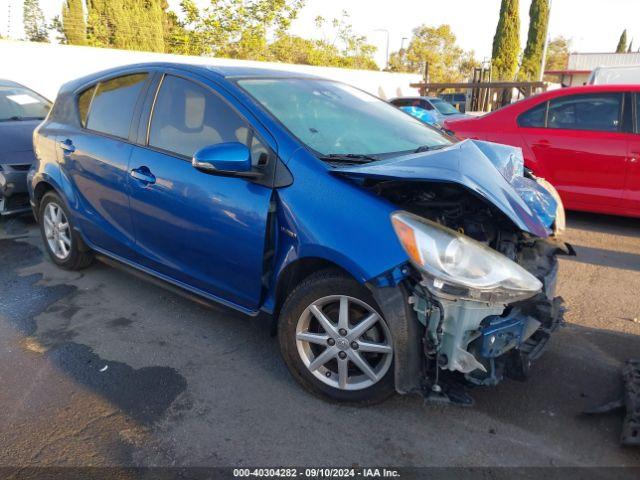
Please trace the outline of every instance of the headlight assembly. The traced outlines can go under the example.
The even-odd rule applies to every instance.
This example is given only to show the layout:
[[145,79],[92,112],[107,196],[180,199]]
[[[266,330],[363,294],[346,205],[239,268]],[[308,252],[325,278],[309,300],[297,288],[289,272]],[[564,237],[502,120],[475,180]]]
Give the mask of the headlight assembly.
[[519,265],[487,246],[451,229],[407,212],[397,212],[391,215],[391,220],[400,242],[410,258],[411,262],[423,273],[430,291],[435,294],[491,303],[509,303],[531,297],[541,290],[542,284],[539,280]]

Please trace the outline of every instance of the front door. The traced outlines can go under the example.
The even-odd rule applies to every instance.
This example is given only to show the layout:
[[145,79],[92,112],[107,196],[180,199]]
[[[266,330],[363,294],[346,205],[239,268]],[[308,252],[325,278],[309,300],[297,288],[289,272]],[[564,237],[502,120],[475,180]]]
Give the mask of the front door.
[[629,135],[628,167],[627,171],[626,186],[623,198],[623,213],[640,216],[640,93],[634,93],[635,115],[634,132]]
[[627,134],[622,131],[622,105],[623,95],[619,93],[591,93],[554,98],[549,102],[545,128],[522,128],[521,131],[535,157],[536,161],[544,170],[545,176],[558,190],[567,208],[605,210],[621,206],[626,172],[627,142]]
[[257,161],[264,161],[264,149],[248,124],[222,97],[208,88],[181,77],[166,75],[161,83],[151,117],[147,145],[135,147],[130,163],[130,202],[140,262],[153,271],[199,291],[249,310],[257,309],[261,297],[264,250],[271,189],[242,178],[207,174],[193,168],[190,159],[196,151],[205,146],[225,142],[239,141],[251,146]]

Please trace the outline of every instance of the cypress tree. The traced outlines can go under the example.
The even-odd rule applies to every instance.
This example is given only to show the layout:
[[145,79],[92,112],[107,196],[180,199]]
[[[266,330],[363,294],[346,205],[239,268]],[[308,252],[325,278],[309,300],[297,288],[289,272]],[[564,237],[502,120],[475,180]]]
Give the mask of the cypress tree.
[[23,18],[24,30],[27,40],[35,42],[48,42],[48,34],[45,19],[38,0],[24,0],[23,7]]
[[519,32],[520,28],[519,9],[519,4],[518,0],[502,0],[500,12],[500,17],[493,43],[492,63],[495,80],[513,80],[517,69],[520,50],[520,43]]
[[76,45],[85,45],[87,42],[87,35],[82,0],[66,0],[63,6],[62,13],[63,32],[66,39],[66,43]]
[[532,0],[529,12],[530,20],[528,34],[528,38],[521,65],[519,75],[521,80],[537,81],[539,78],[543,52],[545,44],[549,18],[549,0]]
[[627,50],[627,31],[625,28],[620,37],[617,48],[616,49],[616,53],[625,53]]
[[143,51],[164,52],[164,13],[162,0],[88,0],[87,36],[89,44],[96,46]]

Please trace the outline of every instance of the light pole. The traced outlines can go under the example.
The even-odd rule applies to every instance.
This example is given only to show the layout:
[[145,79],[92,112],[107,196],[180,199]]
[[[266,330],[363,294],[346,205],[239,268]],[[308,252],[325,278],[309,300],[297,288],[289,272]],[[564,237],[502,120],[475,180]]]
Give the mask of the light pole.
[[385,55],[386,68],[384,69],[388,70],[389,68],[389,46],[390,34],[388,29],[376,29],[373,31],[378,32],[385,32],[386,34],[386,57]]
[[552,6],[553,0],[549,0],[549,9],[546,28],[545,37],[545,41],[542,56],[541,66],[540,70],[539,81],[543,81],[546,62],[547,52],[550,41],[550,27]]

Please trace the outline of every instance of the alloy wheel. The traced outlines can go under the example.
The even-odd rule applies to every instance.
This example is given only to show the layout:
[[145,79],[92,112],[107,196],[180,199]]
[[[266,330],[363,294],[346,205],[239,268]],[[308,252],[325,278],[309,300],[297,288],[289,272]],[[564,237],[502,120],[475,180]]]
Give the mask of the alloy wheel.
[[64,260],[69,256],[71,249],[71,232],[68,220],[62,208],[56,202],[51,202],[46,205],[43,218],[45,238],[52,253],[60,260]]
[[393,351],[390,332],[384,320],[371,306],[356,298],[342,295],[334,295],[318,299],[305,309],[298,321],[296,329],[296,343],[298,352],[307,369],[317,378],[328,385],[341,390],[361,390],[372,386],[384,377],[392,363]]

